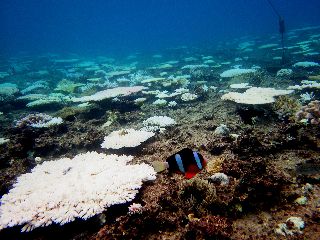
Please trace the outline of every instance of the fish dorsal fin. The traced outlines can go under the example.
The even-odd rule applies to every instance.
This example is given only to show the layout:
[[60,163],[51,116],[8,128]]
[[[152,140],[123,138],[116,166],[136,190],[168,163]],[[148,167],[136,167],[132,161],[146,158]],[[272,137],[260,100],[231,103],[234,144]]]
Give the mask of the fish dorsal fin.
[[180,154],[176,154],[175,157],[176,162],[180,171],[183,173],[185,173],[185,171],[182,160]]

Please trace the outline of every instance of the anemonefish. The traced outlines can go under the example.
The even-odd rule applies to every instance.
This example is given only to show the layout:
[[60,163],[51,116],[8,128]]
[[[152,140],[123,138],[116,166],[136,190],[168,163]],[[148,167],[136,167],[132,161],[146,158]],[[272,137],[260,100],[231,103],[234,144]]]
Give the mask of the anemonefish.
[[189,179],[193,177],[198,173],[205,168],[207,162],[200,153],[199,153],[188,148],[185,148],[167,158],[165,162],[161,162],[157,161],[153,162],[153,166],[156,172],[160,172],[165,170],[166,169],[167,169],[172,172],[180,173],[184,174],[187,179]]

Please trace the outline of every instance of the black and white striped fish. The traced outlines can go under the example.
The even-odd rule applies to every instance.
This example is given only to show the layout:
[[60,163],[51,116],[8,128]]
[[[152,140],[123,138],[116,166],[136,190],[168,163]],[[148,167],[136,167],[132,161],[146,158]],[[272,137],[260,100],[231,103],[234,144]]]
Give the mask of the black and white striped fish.
[[173,172],[180,173],[184,174],[187,179],[189,179],[193,177],[198,173],[205,168],[207,162],[200,153],[199,153],[188,148],[184,148],[166,159],[166,162],[158,162],[160,161],[153,162],[153,166],[156,172],[160,172],[165,170],[166,169]]

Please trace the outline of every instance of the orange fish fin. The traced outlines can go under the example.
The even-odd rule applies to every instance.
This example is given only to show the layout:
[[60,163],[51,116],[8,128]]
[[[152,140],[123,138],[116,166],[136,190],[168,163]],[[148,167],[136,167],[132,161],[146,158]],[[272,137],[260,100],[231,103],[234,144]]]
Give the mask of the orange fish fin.
[[200,172],[199,167],[198,169],[197,165],[193,164],[189,166],[185,174],[185,176],[188,180],[189,179],[193,177],[199,172]]
[[189,179],[193,178],[197,173],[193,172],[186,172],[185,175],[186,178]]

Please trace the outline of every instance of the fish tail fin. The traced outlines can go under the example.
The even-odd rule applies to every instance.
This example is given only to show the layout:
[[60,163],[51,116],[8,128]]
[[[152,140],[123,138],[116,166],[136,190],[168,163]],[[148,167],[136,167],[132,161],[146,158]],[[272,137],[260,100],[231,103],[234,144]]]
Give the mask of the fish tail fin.
[[168,166],[167,162],[155,161],[153,163],[152,161],[152,165],[154,169],[157,173],[161,172],[167,169],[168,167]]

